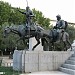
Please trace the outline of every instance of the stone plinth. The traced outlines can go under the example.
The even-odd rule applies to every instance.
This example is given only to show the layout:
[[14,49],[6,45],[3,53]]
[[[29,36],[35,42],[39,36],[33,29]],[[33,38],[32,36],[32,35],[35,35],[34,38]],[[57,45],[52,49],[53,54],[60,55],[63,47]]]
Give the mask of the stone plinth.
[[22,70],[26,72],[31,72],[42,71],[46,71],[57,70],[61,65],[62,64],[73,54],[73,52],[67,51],[40,51],[42,52],[36,51],[25,51],[27,52],[23,51],[19,51],[21,52],[16,51],[15,53],[14,51],[13,60],[13,69],[16,70],[21,70],[22,72]]
[[21,71],[22,69],[22,51],[15,50],[13,56],[13,69],[16,70]]

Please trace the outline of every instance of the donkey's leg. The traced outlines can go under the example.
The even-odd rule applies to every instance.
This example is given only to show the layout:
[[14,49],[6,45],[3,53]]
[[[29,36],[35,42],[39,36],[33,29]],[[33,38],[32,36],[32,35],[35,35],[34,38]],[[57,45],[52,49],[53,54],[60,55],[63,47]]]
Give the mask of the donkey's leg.
[[25,39],[23,37],[22,41],[23,40],[24,45],[26,45]]
[[67,34],[64,32],[62,32],[61,40],[64,44],[64,50],[68,51],[67,50]]
[[20,38],[15,42],[17,43],[22,39]]
[[71,52],[72,50],[72,46],[69,39],[68,38],[67,42],[70,46],[71,48]]
[[56,43],[52,42],[52,51],[55,51],[55,44]]
[[66,40],[67,44],[71,47],[71,51],[72,51],[72,47],[71,43],[69,39],[69,34],[67,32],[66,37],[67,37]]
[[66,41],[63,41],[64,47],[64,51],[67,51],[67,45]]

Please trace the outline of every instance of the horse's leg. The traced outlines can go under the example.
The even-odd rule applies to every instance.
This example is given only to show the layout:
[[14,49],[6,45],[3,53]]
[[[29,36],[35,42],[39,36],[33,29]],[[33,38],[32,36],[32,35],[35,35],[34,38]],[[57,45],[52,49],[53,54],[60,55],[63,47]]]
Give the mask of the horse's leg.
[[20,42],[21,38],[20,38],[16,41],[16,45],[15,49],[17,49],[18,44],[17,44],[19,40]]
[[28,49],[27,42],[27,40],[26,42],[24,38],[22,39],[26,49]]
[[44,38],[41,39],[42,45],[43,47],[44,45]]
[[41,40],[44,52],[45,51],[49,51],[49,44],[47,39],[45,38],[41,38]]
[[40,39],[36,38],[35,38],[37,42],[38,43],[34,46],[33,46],[32,50],[34,50],[40,43]]

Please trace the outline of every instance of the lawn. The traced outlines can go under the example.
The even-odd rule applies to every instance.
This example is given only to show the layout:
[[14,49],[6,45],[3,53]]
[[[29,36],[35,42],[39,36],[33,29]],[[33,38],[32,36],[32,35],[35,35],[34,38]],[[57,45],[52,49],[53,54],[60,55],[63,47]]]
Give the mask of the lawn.
[[18,71],[14,71],[12,67],[1,67],[0,65],[0,72],[4,72],[4,74],[2,75],[19,75],[21,73]]

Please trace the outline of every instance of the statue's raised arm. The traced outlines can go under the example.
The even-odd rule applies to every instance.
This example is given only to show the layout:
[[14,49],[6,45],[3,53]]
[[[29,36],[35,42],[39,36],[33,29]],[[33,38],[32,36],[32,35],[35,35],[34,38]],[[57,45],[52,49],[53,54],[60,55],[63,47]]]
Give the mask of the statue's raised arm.
[[18,11],[26,16],[26,23],[31,25],[32,21],[32,17],[36,17],[35,16],[31,10],[30,9],[28,5],[26,8],[26,10],[27,11],[23,12],[19,10]]
[[23,11],[18,10],[19,12],[26,15],[26,12],[21,12]]

